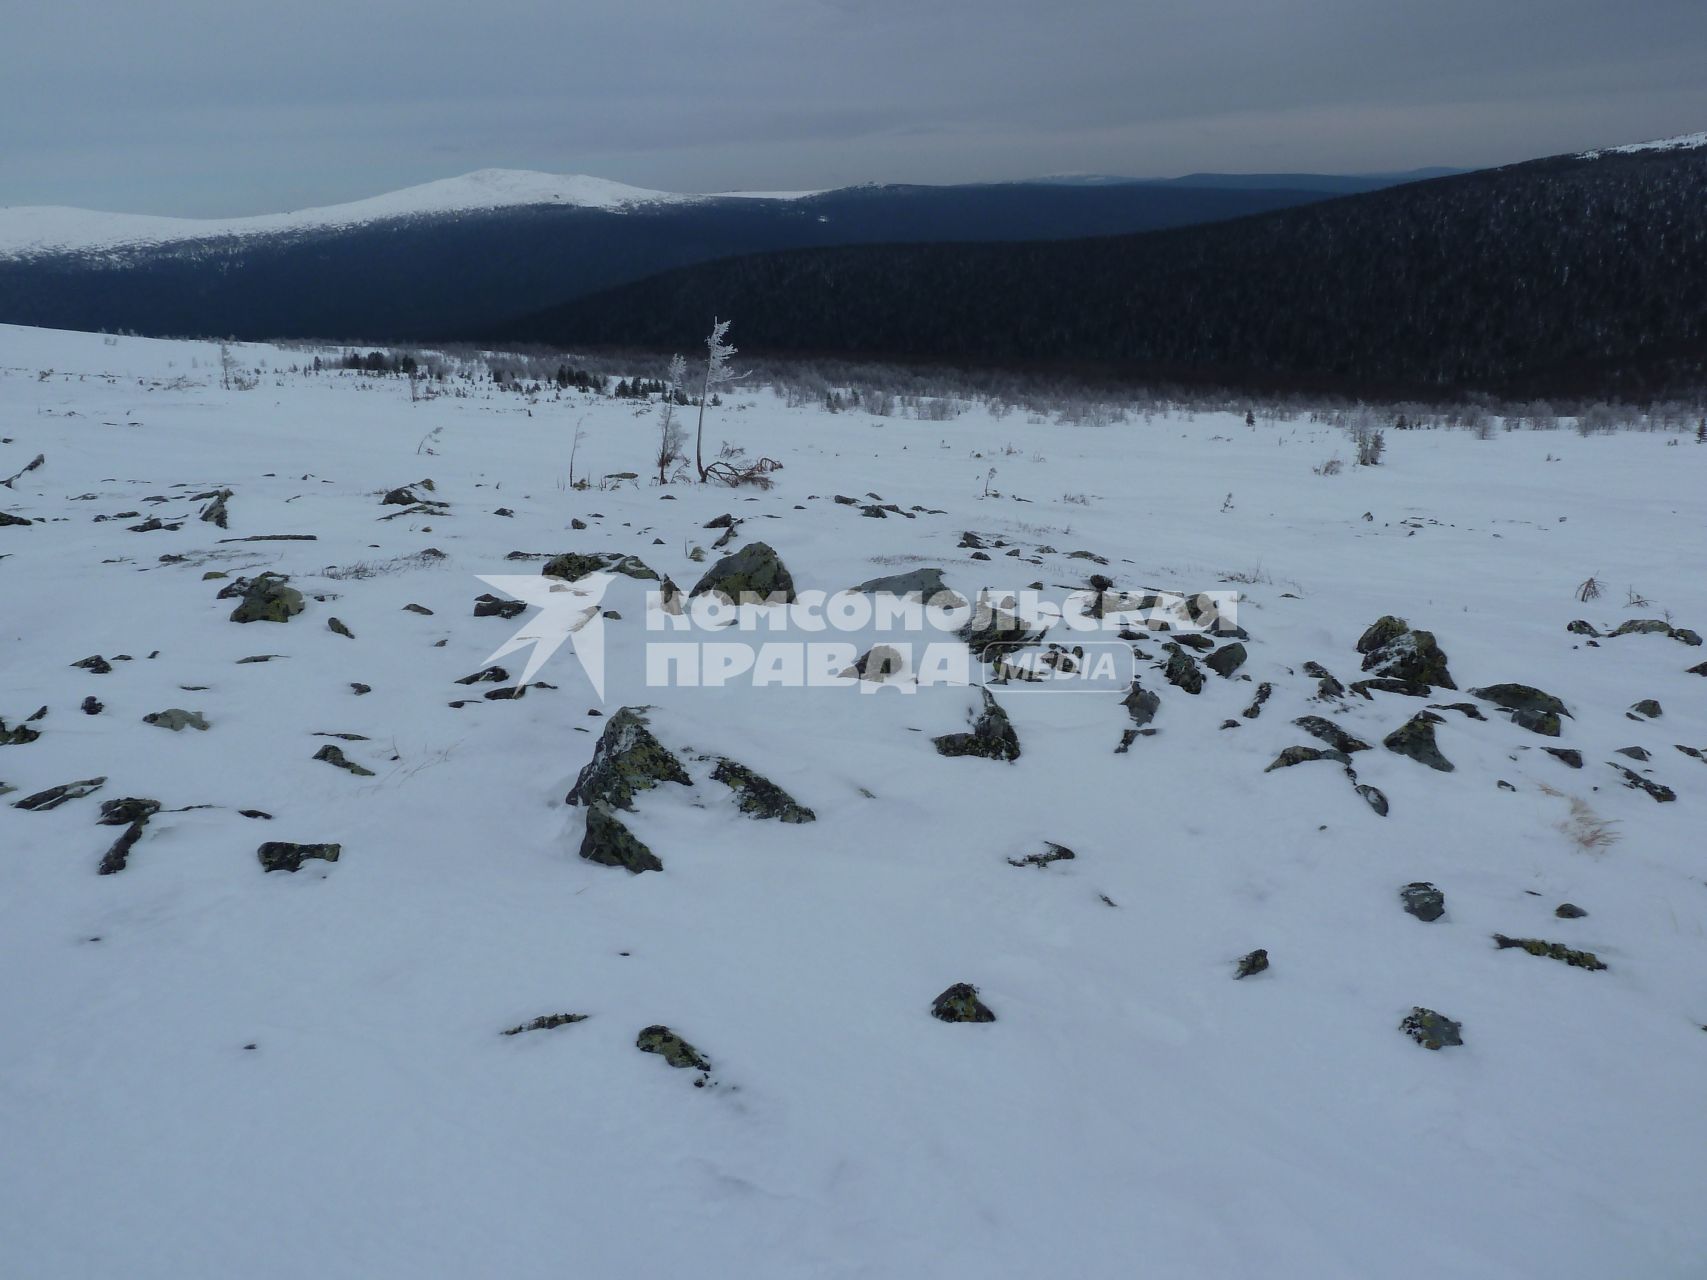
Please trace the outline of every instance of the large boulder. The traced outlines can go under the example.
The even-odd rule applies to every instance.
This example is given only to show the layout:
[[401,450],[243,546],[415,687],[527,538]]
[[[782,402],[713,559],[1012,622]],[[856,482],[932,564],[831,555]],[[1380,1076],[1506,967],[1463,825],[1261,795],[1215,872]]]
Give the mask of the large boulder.
[[764,542],[754,542],[716,562],[703,576],[689,595],[696,596],[714,594],[735,603],[744,601],[792,603],[796,597],[793,579],[774,549]]
[[1362,669],[1383,683],[1378,687],[1425,697],[1431,687],[1457,689],[1447,666],[1447,655],[1439,646],[1432,632],[1412,629],[1406,620],[1388,614],[1371,625],[1359,639],[1357,649],[1363,656]]
[[664,869],[661,861],[617,815],[617,811],[635,811],[634,795],[666,781],[691,786],[692,782],[680,760],[659,742],[649,729],[641,707],[623,707],[610,718],[587,765],[583,767],[566,798],[567,803],[588,808],[583,839],[579,851],[581,858],[603,865],[622,867],[635,874]]
[[261,621],[283,623],[304,610],[303,594],[288,585],[288,577],[271,573],[263,573],[252,579],[240,578],[219,593],[219,598],[242,597],[229,618],[234,622],[248,623]]
[[1418,713],[1383,739],[1383,745],[1394,752],[1408,757],[1439,771],[1453,771],[1455,767],[1440,751],[1435,740],[1435,725],[1445,722],[1442,717],[1425,710]]
[[1531,686],[1511,682],[1471,689],[1472,695],[1493,703],[1509,713],[1513,723],[1543,736],[1558,737],[1561,732],[1561,717],[1571,717],[1561,699]]
[[552,558],[543,566],[540,574],[573,582],[595,572],[609,572],[639,580],[659,580],[659,574],[636,557],[613,552],[594,553],[588,554],[569,552]]

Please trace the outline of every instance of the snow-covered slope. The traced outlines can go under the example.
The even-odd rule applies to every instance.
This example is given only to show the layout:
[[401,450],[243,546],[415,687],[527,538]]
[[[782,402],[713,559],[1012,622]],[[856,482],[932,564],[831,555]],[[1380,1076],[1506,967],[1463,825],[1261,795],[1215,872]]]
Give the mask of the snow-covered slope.
[[392,219],[539,205],[556,205],[611,210],[652,203],[676,203],[715,198],[795,199],[806,193],[723,193],[715,197],[652,191],[585,175],[560,175],[521,170],[485,169],[457,177],[431,182],[355,202],[286,213],[227,219],[172,218],[48,206],[0,207],[0,258],[62,252],[100,251],[231,236],[261,236],[343,228]]
[[1667,138],[1595,149],[1580,153],[1580,158],[1593,159],[1604,155],[1629,154],[1653,151],[1693,150],[1707,146],[1707,132],[1697,132]]
[[[233,346],[255,389],[224,391],[217,347],[0,327],[0,480],[44,456],[1,494],[0,583],[0,753],[0,1103],[0,1275],[141,1280],[645,1277],[1287,1280],[1698,1280],[1707,1250],[1707,1033],[1707,759],[1707,651],[1665,630],[1707,624],[1707,448],[1665,431],[1584,439],[1571,432],[1390,431],[1384,466],[1315,474],[1349,443],[1325,424],[1159,413],[1095,427],[975,407],[944,422],[795,407],[762,390],[728,389],[706,432],[783,463],[769,492],[635,482],[656,439],[656,405],[459,382],[433,400],[403,379],[293,372],[304,352]],[[518,700],[469,677],[528,619],[472,616],[483,575],[528,574],[551,552],[626,553],[691,587],[720,539],[775,547],[803,592],[934,566],[957,591],[1080,586],[1237,588],[1248,661],[1192,693],[1164,676],[1172,632],[1134,641],[1157,732],[1113,750],[1133,721],[1119,694],[995,690],[1023,749],[1015,762],[939,755],[931,738],[965,728],[975,691],[649,687],[635,659],[650,639],[635,581],[610,589],[604,702],[565,651]],[[621,817],[664,865],[638,875],[578,858],[588,814],[564,799],[619,705],[640,705],[694,781],[646,790]],[[1458,689],[1333,695],[1304,664],[1364,679],[1358,637],[1384,613],[1434,632]],[[711,773],[713,755],[737,758],[817,813],[798,826],[746,817]],[[1309,715],[1361,740],[1354,770],[1391,803],[1381,817],[1328,758],[1264,772],[1286,747],[1327,745],[1294,721]],[[222,590],[266,570],[288,574],[305,607],[287,622],[236,623]],[[1559,737],[1526,731],[1472,689],[1524,681],[1565,700]],[[126,827],[98,824],[103,801],[161,802],[115,875],[96,871]],[[710,1058],[709,1081],[636,1048],[650,1025],[669,1025]],[[1430,704],[1446,773],[1380,745]],[[1415,1005],[1462,1023],[1462,1045],[1428,1052],[1398,1028]],[[338,842],[340,858],[265,873],[261,844]],[[937,1022],[932,997],[971,982],[996,1021]],[[1604,972],[1494,944],[1496,933],[1595,953]],[[1402,910],[1400,890],[1423,880],[1445,895],[1445,914],[1428,923]],[[101,789],[48,810],[12,806],[51,787],[103,777]],[[430,506],[384,505],[383,491],[431,477]],[[171,708],[203,715],[206,731],[144,723]],[[564,1012],[586,1020],[506,1037],[503,1031]],[[1235,962],[1261,947],[1270,968],[1235,981]],[[224,489],[229,528],[197,518]],[[1603,634],[1635,618],[1662,619],[1654,633]],[[1076,858],[1024,866],[1053,840]],[[1676,792],[1658,803],[1619,770]]]

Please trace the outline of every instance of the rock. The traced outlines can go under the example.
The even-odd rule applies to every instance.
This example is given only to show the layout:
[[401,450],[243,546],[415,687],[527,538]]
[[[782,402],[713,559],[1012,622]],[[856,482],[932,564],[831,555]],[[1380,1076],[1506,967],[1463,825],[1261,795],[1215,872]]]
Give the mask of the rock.
[[339,635],[352,640],[356,638],[350,628],[337,617],[329,617],[328,622],[328,629]]
[[1302,669],[1305,674],[1318,680],[1318,690],[1316,696],[1318,700],[1336,700],[1346,693],[1346,687],[1324,667],[1318,663],[1311,661],[1303,664]]
[[230,489],[222,489],[215,494],[212,501],[200,512],[199,519],[203,522],[215,523],[219,529],[226,529],[228,525],[228,515],[227,502],[233,495]]
[[1371,745],[1349,734],[1332,721],[1321,717],[1308,715],[1294,719],[1293,724],[1303,729],[1312,736],[1327,743],[1336,751],[1348,754],[1371,749]]
[[1430,710],[1450,710],[1458,712],[1473,720],[1485,722],[1487,718],[1475,704],[1466,702],[1442,704],[1430,704]]
[[528,606],[524,600],[504,600],[489,593],[483,593],[474,602],[473,617],[498,617],[506,619],[512,619],[524,613]]
[[1639,746],[1630,746],[1616,749],[1614,754],[1619,754],[1645,763],[1651,759],[1651,754],[1646,749]]
[[1344,753],[1333,749],[1325,750],[1300,745],[1284,748],[1271,764],[1264,769],[1265,773],[1307,762],[1327,760],[1346,766],[1350,764],[1349,757]]
[[1583,759],[1580,751],[1573,749],[1552,748],[1543,748],[1549,754],[1558,759],[1572,769],[1580,769],[1583,765]]
[[1425,710],[1416,714],[1408,721],[1383,739],[1383,745],[1394,752],[1408,757],[1439,771],[1453,771],[1455,766],[1441,754],[1435,741],[1434,726],[1443,722],[1442,717]]
[[692,781],[679,759],[661,744],[649,729],[644,707],[624,706],[608,719],[590,761],[583,767],[565,801],[571,805],[607,804],[615,809],[634,811],[634,793],[651,789],[663,781],[692,786]]
[[1651,699],[1644,699],[1632,705],[1630,711],[1640,716],[1652,719],[1659,718],[1662,714],[1661,704],[1657,700]]
[[1561,716],[1570,717],[1570,713],[1558,698],[1533,687],[1521,684],[1506,683],[1471,689],[1471,693],[1508,711],[1514,724],[1544,736],[1557,737],[1561,731]]
[[857,658],[853,664],[840,673],[841,677],[881,683],[894,677],[907,675],[907,658],[901,651],[889,645],[878,644]]
[[478,683],[502,683],[509,680],[510,676],[506,669],[495,665],[481,670],[459,679],[455,683],[466,686]]
[[8,730],[3,719],[0,719],[0,746],[17,745],[26,745],[39,739],[41,735],[39,731],[29,727],[28,723],[19,724]]
[[1238,962],[1235,974],[1235,979],[1241,979],[1258,974],[1267,970],[1270,966],[1268,951],[1259,948],[1243,956]]
[[1703,643],[1703,637],[1694,630],[1686,628],[1674,628],[1671,634],[1672,638],[1692,647],[1700,647]]
[[1240,713],[1245,719],[1255,719],[1260,715],[1262,707],[1273,694],[1273,685],[1268,682],[1263,682],[1258,685],[1255,697],[1249,706]]
[[1686,669],[1687,673],[1707,677],[1707,662],[1703,662],[1692,667]]
[[589,804],[584,834],[578,855],[584,859],[603,865],[621,867],[633,874],[664,869],[661,860],[617,817],[609,805],[600,800]]
[[82,700],[81,709],[85,715],[99,715],[104,709],[104,704],[91,695]]
[[1355,790],[1370,806],[1378,815],[1383,817],[1387,816],[1390,810],[1388,801],[1384,793],[1374,786],[1365,784],[1354,784]]
[[1046,849],[1042,852],[1030,854],[1019,858],[1008,858],[1007,862],[1016,868],[1031,867],[1042,868],[1054,862],[1075,859],[1077,855],[1069,848],[1051,841],[1045,841]]
[[374,772],[348,759],[339,747],[328,744],[319,749],[312,758],[317,761],[327,762],[356,776],[367,777],[376,776]]
[[1151,723],[1160,708],[1160,696],[1152,691],[1144,690],[1136,678],[1121,703],[1127,710],[1135,727],[1141,728]]
[[763,542],[754,542],[714,563],[689,594],[696,596],[713,594],[734,602],[749,600],[760,603],[773,602],[791,603],[795,600],[794,581],[773,548]]
[[1425,697],[1431,687],[1457,689],[1447,667],[1447,655],[1439,647],[1432,632],[1411,629],[1405,620],[1389,615],[1382,618],[1365,631],[1357,645],[1358,652],[1365,655],[1361,668],[1379,678],[1399,681],[1403,688],[1392,690]]
[[932,740],[939,754],[951,757],[970,756],[1011,762],[1019,758],[1021,751],[1017,736],[1005,712],[987,689],[982,689],[983,711],[975,720],[972,731],[939,736]]
[[963,1022],[986,1023],[995,1021],[997,1015],[978,999],[978,988],[966,983],[956,983],[932,1000],[931,1015],[944,1022],[957,1023]]
[[1555,916],[1562,919],[1577,919],[1586,917],[1588,913],[1582,908],[1571,903],[1563,903],[1555,908]]
[[1617,770],[1622,777],[1626,787],[1644,791],[1658,802],[1665,803],[1675,801],[1676,793],[1670,788],[1645,778],[1626,767],[1614,764],[1610,766]]
[[1593,971],[1605,970],[1608,966],[1591,952],[1568,948],[1560,944],[1538,939],[1511,938],[1501,934],[1494,934],[1493,938],[1498,949],[1521,949],[1534,956],[1555,959],[1573,967],[1578,967]]
[[1434,1050],[1463,1044],[1460,1033],[1462,1024],[1434,1011],[1420,1007],[1413,1007],[1410,1013],[1401,1023],[1399,1028],[1425,1049]]
[[0,527],[19,526],[25,526],[33,524],[32,520],[2,511],[0,511]]
[[799,804],[783,789],[747,767],[727,758],[718,758],[711,778],[727,786],[736,793],[739,809],[750,816],[761,819],[775,819],[787,824],[800,824],[815,821],[816,816],[813,811]]
[[408,611],[423,616],[433,616],[434,611],[417,603],[409,603],[403,606],[404,611]]
[[106,785],[106,778],[85,778],[80,782],[67,782],[15,801],[12,807],[33,812],[44,812],[56,809],[69,800],[82,800],[87,795],[93,795]]
[[1229,678],[1246,662],[1248,655],[1246,648],[1242,643],[1235,642],[1222,647],[1204,659],[1204,664],[1222,678]]
[[161,802],[152,799],[137,797],[128,797],[102,802],[97,825],[118,826],[145,821],[161,810]]
[[1444,894],[1430,882],[1413,882],[1400,890],[1400,895],[1405,912],[1425,922],[1437,921],[1444,913],[1445,903]]
[[341,854],[341,844],[334,843],[304,844],[285,842],[265,842],[257,848],[257,856],[265,872],[280,871],[297,872],[305,861],[317,859],[332,862],[338,861]]
[[703,1073],[710,1073],[711,1063],[692,1045],[668,1027],[659,1024],[646,1027],[638,1035],[635,1046],[643,1052],[661,1055],[672,1068],[697,1070]]
[[199,731],[206,731],[211,727],[202,713],[178,708],[172,708],[143,716],[144,723],[178,732],[186,728],[193,728]]
[[1587,621],[1578,619],[1568,623],[1566,629],[1569,633],[1597,638],[1603,634]]
[[1017,615],[981,595],[971,617],[955,634],[966,643],[973,656],[984,662],[994,661],[995,657],[1033,643],[1042,637],[1043,631],[1030,629]]
[[109,662],[97,654],[70,664],[74,668],[79,668],[87,670],[94,674],[109,674],[113,668]]
[[371,686],[358,682],[350,682],[349,686],[356,696],[364,695],[372,691]]
[[915,599],[944,608],[962,608],[967,602],[947,587],[942,578],[943,570],[939,568],[921,568],[902,574],[871,579],[852,588],[855,593],[886,594],[908,599]]
[[1210,650],[1215,647],[1214,641],[1209,637],[1200,633],[1192,632],[1182,632],[1176,634],[1174,643],[1202,652]]
[[1657,634],[1670,636],[1673,631],[1672,624],[1660,619],[1631,619],[1622,623],[1609,634],[1614,637],[1636,634]]
[[513,1036],[532,1031],[552,1029],[586,1020],[589,1015],[570,1013],[559,1013],[536,1017],[530,1021],[504,1030],[500,1033],[505,1036]]
[[[239,578],[232,585],[240,588],[241,600],[230,616],[231,621],[241,623],[264,622],[283,623],[304,609],[304,601],[300,592],[287,585],[288,579],[282,575],[263,573],[252,580]],[[230,588],[220,594],[225,597]]]
[[637,557],[611,552],[586,554],[569,552],[553,557],[543,566],[540,574],[573,582],[595,572],[615,573],[632,579],[658,581],[660,576]]
[[1170,654],[1162,668],[1164,679],[1191,695],[1200,694],[1204,684],[1204,677],[1194,658],[1171,641],[1166,647]]

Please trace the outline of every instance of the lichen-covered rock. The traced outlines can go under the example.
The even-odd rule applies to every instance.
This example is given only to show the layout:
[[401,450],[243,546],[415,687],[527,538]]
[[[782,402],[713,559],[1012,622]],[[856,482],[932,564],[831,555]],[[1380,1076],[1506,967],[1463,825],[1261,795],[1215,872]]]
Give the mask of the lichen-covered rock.
[[794,581],[774,549],[764,542],[754,542],[714,563],[692,590],[690,596],[713,594],[732,602],[750,601],[760,603],[773,602],[790,603],[795,600]]
[[1248,655],[1247,649],[1242,643],[1234,642],[1218,649],[1203,660],[1204,664],[1222,678],[1229,678],[1247,661]]
[[939,736],[933,739],[936,750],[942,755],[951,757],[970,756],[1011,762],[1019,758],[1021,751],[1017,735],[1005,712],[985,688],[982,692],[983,710],[975,720],[971,731]]
[[1445,904],[1444,894],[1430,882],[1412,882],[1400,890],[1400,896],[1405,912],[1425,922],[1437,921],[1444,914]]
[[120,826],[146,820],[161,810],[161,802],[149,798],[127,797],[101,802],[97,825]]
[[947,587],[942,578],[943,570],[939,568],[920,568],[904,574],[873,578],[852,588],[853,592],[871,594],[887,594],[902,598],[915,599],[944,608],[964,608],[965,600]]
[[299,870],[305,861],[314,860],[337,862],[341,854],[341,844],[335,843],[305,844],[273,841],[264,843],[257,848],[257,856],[265,872],[284,871],[293,873]]
[[1661,619],[1631,619],[1622,623],[1610,633],[1611,638],[1635,634],[1657,634],[1670,636],[1674,629],[1671,624]]
[[1643,791],[1650,795],[1656,802],[1667,803],[1675,801],[1676,797],[1675,791],[1664,785],[1643,777],[1625,766],[1614,764],[1612,766],[1621,776],[1626,787]]
[[600,801],[588,805],[585,829],[579,852],[579,857],[598,864],[623,868],[634,874],[663,870],[662,860],[620,820],[609,805]]
[[1562,903],[1555,908],[1555,917],[1563,919],[1577,919],[1586,917],[1588,913],[1579,906],[1571,903]]
[[1204,684],[1204,676],[1195,659],[1176,644],[1171,642],[1165,647],[1170,654],[1163,665],[1163,676],[1167,681],[1191,695],[1200,694]]
[[474,600],[473,617],[498,617],[504,619],[512,619],[521,615],[528,607],[526,602],[518,599],[504,600],[490,593],[483,593]]
[[1583,765],[1583,759],[1580,751],[1574,749],[1556,748],[1542,748],[1548,753],[1572,769],[1581,769]]
[[736,793],[738,806],[742,812],[759,819],[775,819],[787,824],[800,824],[815,821],[816,813],[797,802],[784,789],[747,767],[727,758],[719,758],[711,776]]
[[200,521],[214,524],[221,529],[228,528],[228,501],[234,495],[230,489],[222,489],[213,494],[212,499],[199,515]]
[[573,582],[595,572],[608,572],[639,580],[659,581],[659,575],[637,557],[611,552],[585,554],[570,552],[554,557],[542,567],[541,575]]
[[334,633],[352,640],[356,638],[352,630],[337,617],[329,617],[328,622],[328,629]]
[[1570,713],[1559,698],[1531,686],[1514,683],[1504,683],[1470,690],[1473,695],[1493,703],[1509,713],[1513,723],[1543,736],[1558,737],[1561,731],[1561,717],[1570,717]]
[[634,811],[634,795],[666,781],[691,786],[692,781],[680,760],[651,733],[643,706],[624,706],[609,718],[594,750],[593,758],[583,767],[565,801],[571,805],[591,805],[601,803],[620,810]]
[[1579,619],[1568,623],[1566,630],[1570,633],[1599,639],[1601,632],[1586,620]]
[[637,1037],[636,1047],[643,1052],[660,1055],[672,1068],[691,1069],[707,1073],[712,1069],[709,1060],[690,1043],[665,1025],[657,1024],[644,1028]]
[[1136,678],[1122,701],[1136,729],[1146,726],[1155,718],[1160,706],[1160,697],[1154,692],[1143,689]]
[[1267,950],[1259,948],[1241,957],[1236,966],[1235,979],[1242,979],[1266,971],[1270,966],[1269,956]]
[[107,782],[104,776],[58,785],[30,795],[14,803],[12,807],[28,811],[50,811],[69,801],[84,798],[98,790]]
[[1388,749],[1440,771],[1453,771],[1455,767],[1439,750],[1434,737],[1434,725],[1444,722],[1442,717],[1425,710],[1416,714],[1408,721],[1383,739],[1383,745]]
[[1325,701],[1337,700],[1345,695],[1346,687],[1321,664],[1313,661],[1308,661],[1302,664],[1302,669],[1305,674],[1318,681],[1317,699]]
[[1593,971],[1605,970],[1608,966],[1591,952],[1569,948],[1561,944],[1548,942],[1541,939],[1508,937],[1502,934],[1494,934],[1493,939],[1499,949],[1521,949],[1533,956],[1555,959],[1573,967],[1578,967]]
[[1400,1024],[1400,1028],[1417,1043],[1426,1049],[1437,1050],[1446,1047],[1462,1045],[1461,1030],[1462,1024],[1435,1011],[1420,1007],[1413,1007],[1410,1013]]
[[113,669],[111,663],[97,653],[69,665],[72,667],[86,670],[94,674],[109,674]]
[[201,713],[180,708],[171,708],[142,717],[146,724],[179,732],[186,728],[192,728],[203,732],[210,728],[209,723]]
[[1018,615],[981,596],[969,620],[956,634],[967,645],[974,657],[984,661],[993,661],[995,657],[1033,643],[1040,639],[1045,632],[1028,627]]
[[241,599],[230,616],[231,621],[241,623],[264,622],[283,623],[304,610],[303,594],[289,585],[286,576],[270,573],[262,573],[252,580],[240,578],[220,593],[221,599],[240,594]]
[[1347,754],[1371,749],[1371,745],[1348,733],[1332,721],[1322,717],[1306,715],[1295,719],[1293,723],[1314,737],[1329,744],[1336,751]]
[[1241,713],[1242,717],[1249,719],[1254,719],[1259,717],[1263,706],[1273,693],[1273,685],[1269,682],[1263,682],[1258,685],[1254,699]]
[[1382,618],[1365,631],[1356,647],[1364,656],[1361,668],[1378,679],[1399,682],[1392,690],[1425,697],[1431,687],[1456,689],[1448,668],[1446,654],[1439,646],[1432,632],[1411,629],[1406,620],[1389,615]]
[[39,739],[41,735],[39,731],[30,728],[28,723],[21,723],[8,730],[4,720],[0,718],[0,746],[17,745],[26,745]]
[[1630,711],[1638,716],[1651,719],[1658,718],[1663,714],[1661,705],[1656,699],[1644,699],[1632,705]]
[[21,526],[26,526],[34,523],[31,519],[0,511],[0,527]]
[[945,1022],[965,1022],[984,1023],[996,1021],[996,1015],[978,997],[978,988],[968,983],[957,983],[945,990],[932,1001],[931,1016]]
[[542,1015],[522,1024],[503,1030],[501,1034],[505,1036],[515,1036],[526,1032],[552,1029],[586,1020],[589,1015],[570,1013],[560,1013],[549,1015]]
[[1299,745],[1284,748],[1264,771],[1266,773],[1308,762],[1327,760],[1346,766],[1350,764],[1349,757],[1341,751],[1330,749],[1321,749]]
[[348,759],[340,748],[327,743],[313,755],[313,760],[329,763],[356,776],[366,777],[376,776],[373,771]]

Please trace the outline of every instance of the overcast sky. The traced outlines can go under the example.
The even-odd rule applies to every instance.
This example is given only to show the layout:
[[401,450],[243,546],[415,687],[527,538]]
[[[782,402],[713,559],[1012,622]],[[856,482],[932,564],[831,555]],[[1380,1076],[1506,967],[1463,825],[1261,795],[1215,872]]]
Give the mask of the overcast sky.
[[1079,171],[1162,177],[1195,170],[1340,172],[1490,164],[1707,128],[1707,0],[892,0],[484,0],[478,4],[412,0],[0,0],[0,204],[58,204],[180,215],[239,215],[334,203],[488,166],[586,173],[666,190],[803,189],[872,181],[961,182]]

